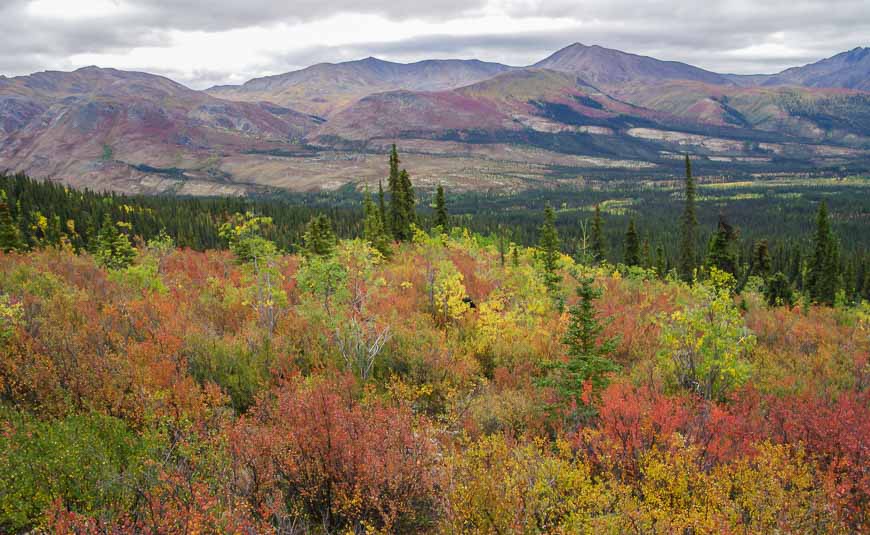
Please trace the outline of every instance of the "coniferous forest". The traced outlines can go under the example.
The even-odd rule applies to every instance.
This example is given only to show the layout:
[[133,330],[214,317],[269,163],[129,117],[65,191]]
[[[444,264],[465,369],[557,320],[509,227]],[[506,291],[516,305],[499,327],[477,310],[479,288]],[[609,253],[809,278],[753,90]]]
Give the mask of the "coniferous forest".
[[865,178],[769,178],[737,183],[704,177],[687,155],[680,179],[632,184],[624,180],[507,194],[418,190],[395,145],[384,163],[384,181],[328,193],[229,198],[146,197],[97,193],[10,174],[0,180],[0,533],[861,533],[870,530],[870,187]]

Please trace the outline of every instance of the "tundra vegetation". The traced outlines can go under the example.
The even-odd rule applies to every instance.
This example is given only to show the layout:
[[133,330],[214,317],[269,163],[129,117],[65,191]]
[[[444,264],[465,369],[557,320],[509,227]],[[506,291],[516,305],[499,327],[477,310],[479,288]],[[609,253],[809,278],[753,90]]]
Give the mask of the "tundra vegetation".
[[[278,209],[276,203],[213,199],[152,201],[74,191],[17,177],[5,178],[0,221],[0,531],[79,533],[857,533],[870,531],[870,283],[859,237],[842,235],[843,204],[814,203],[803,231],[785,243],[778,234],[746,244],[735,219],[714,213],[692,193],[677,198],[673,233],[658,235],[641,212],[617,220],[602,199],[588,206],[588,218],[569,233],[559,221],[572,212],[556,205],[538,212],[533,242],[496,224],[487,233],[455,208],[467,201],[440,187],[428,212],[393,150],[386,191],[375,198],[366,190],[355,210]],[[689,176],[684,186],[706,190]]]

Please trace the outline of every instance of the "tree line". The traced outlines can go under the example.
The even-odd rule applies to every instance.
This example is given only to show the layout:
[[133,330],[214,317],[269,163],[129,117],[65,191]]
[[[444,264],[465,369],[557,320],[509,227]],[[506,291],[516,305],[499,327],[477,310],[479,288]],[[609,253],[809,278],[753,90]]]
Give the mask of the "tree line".
[[714,267],[735,277],[738,292],[750,284],[761,285],[771,303],[794,303],[798,295],[805,295],[813,301],[830,305],[870,299],[870,258],[861,250],[846,252],[832,229],[826,201],[820,201],[810,250],[795,239],[773,245],[767,238],[742,239],[742,232],[720,211],[716,226],[705,242],[698,216],[697,190],[690,159],[686,155],[682,213],[675,223],[676,232],[665,228],[656,237],[651,229],[643,229],[635,217],[630,217],[616,248],[613,242],[614,229],[610,229],[598,202],[590,219],[581,219],[575,228],[557,228],[557,212],[548,203],[543,212],[544,224],[531,233],[523,221],[509,229],[501,224],[493,228],[490,209],[477,214],[448,215],[445,189],[439,184],[428,207],[417,198],[409,173],[403,167],[395,144],[390,151],[386,192],[379,181],[376,201],[366,187],[360,202],[331,203],[329,198],[305,204],[279,199],[235,198],[200,198],[131,196],[72,189],[57,183],[36,181],[22,174],[0,175],[0,249],[7,252],[64,244],[116,262],[130,256],[130,241],[138,239],[144,244],[165,235],[176,245],[201,250],[227,246],[218,229],[235,214],[251,212],[270,220],[261,232],[281,250],[302,252],[309,241],[327,241],[333,236],[366,238],[384,255],[389,254],[389,242],[411,240],[413,227],[449,229],[451,222],[478,232],[489,232],[498,242],[503,258],[519,245],[538,244],[547,274],[555,269],[555,255],[564,251],[587,263],[604,263],[646,269],[660,277],[671,275],[690,283]]

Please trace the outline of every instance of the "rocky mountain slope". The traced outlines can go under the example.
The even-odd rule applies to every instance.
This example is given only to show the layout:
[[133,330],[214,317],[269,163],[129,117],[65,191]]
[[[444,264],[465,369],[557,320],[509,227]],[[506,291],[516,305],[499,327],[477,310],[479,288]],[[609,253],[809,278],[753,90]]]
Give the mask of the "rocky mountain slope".
[[473,189],[538,186],[595,173],[639,173],[639,177],[674,173],[679,155],[690,151],[712,173],[807,171],[858,171],[870,169],[870,92],[866,90],[868,49],[857,49],[811,65],[768,76],[740,77],[722,75],[687,65],[576,43],[530,67],[522,68],[469,60],[433,60],[404,65],[373,59],[320,66],[197,92],[160,76],[92,67],[70,72],[47,72],[14,78],[0,78],[0,168],[97,188],[147,192],[171,191],[194,194],[240,194],[267,188],[310,189],[336,188],[350,181],[376,180],[382,173],[382,153],[394,141],[401,146],[422,185],[448,180],[454,187]]

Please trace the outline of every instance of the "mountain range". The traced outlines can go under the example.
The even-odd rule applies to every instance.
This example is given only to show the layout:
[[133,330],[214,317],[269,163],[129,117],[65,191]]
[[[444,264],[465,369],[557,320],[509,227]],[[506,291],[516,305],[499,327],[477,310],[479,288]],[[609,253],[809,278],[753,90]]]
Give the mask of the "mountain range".
[[517,189],[610,174],[641,177],[673,175],[682,154],[691,152],[709,174],[745,174],[779,172],[863,172],[870,166],[870,48],[859,48],[804,66],[769,75],[719,74],[690,65],[576,43],[530,66],[518,67],[472,60],[429,60],[405,65],[372,58],[336,64],[323,63],[299,70],[199,92],[157,75],[89,67],[70,72],[44,72],[13,78],[0,77],[0,168],[94,188],[146,193],[241,194],[276,188],[296,190],[334,189],[350,182],[375,181],[383,174],[383,152],[395,141],[421,188],[443,182],[460,189]]

